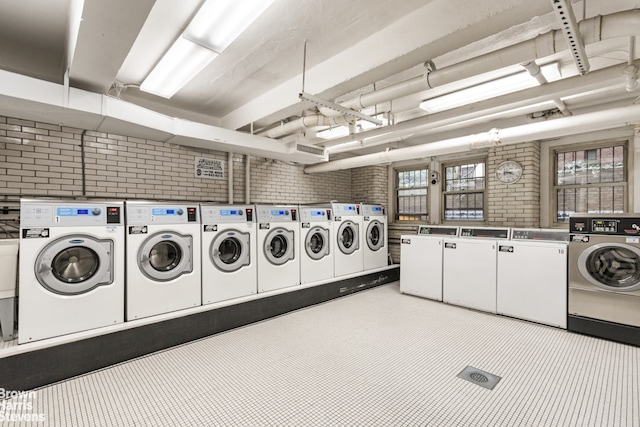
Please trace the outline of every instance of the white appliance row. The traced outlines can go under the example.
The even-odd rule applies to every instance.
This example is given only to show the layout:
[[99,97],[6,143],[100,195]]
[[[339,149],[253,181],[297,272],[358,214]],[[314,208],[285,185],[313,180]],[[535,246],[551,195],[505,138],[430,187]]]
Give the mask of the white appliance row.
[[568,232],[561,230],[527,229],[492,227],[420,226],[417,235],[401,235],[400,292],[488,312],[496,313],[559,327],[566,328],[567,310],[567,252]]
[[22,200],[19,269],[19,344],[30,342],[240,297],[329,279],[387,265],[387,224],[384,207],[376,205],[338,204],[316,207],[298,206],[185,204],[136,201],[104,201]]

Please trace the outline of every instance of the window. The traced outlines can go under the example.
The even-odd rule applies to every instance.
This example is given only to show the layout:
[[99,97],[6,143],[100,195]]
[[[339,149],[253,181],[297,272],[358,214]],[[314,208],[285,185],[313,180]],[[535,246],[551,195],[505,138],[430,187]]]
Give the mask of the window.
[[554,188],[556,208],[556,222],[568,222],[570,214],[575,212],[588,213],[620,213],[625,211],[626,189],[626,148],[623,143],[609,146],[590,149],[571,151],[557,151],[555,155],[556,175]]
[[444,201],[444,220],[484,220],[484,214],[485,172],[485,163],[481,162],[445,166]]
[[427,201],[428,171],[427,168],[414,169],[397,171],[396,178],[396,219],[402,221],[424,221],[428,220]]

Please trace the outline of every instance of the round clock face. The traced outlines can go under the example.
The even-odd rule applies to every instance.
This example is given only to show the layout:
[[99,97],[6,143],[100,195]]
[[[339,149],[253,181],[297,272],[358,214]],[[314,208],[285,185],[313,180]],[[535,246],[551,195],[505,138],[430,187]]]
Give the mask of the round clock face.
[[501,182],[508,184],[515,183],[521,178],[523,170],[521,164],[515,161],[506,161],[497,166],[496,172],[496,178]]

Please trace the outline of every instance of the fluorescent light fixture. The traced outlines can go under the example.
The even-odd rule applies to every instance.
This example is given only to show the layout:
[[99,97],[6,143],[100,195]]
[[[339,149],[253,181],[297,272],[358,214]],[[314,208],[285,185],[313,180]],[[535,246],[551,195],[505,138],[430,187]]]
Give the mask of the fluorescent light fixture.
[[[347,126],[335,126],[328,129],[316,133],[316,137],[323,139],[332,139],[342,137],[349,135],[349,130]],[[376,127],[376,125],[372,123],[365,120],[357,120],[356,125],[360,132],[372,129]],[[383,121],[383,126],[386,126],[388,122],[386,118],[375,117]]]
[[[528,72],[524,71],[519,73],[514,74],[464,89],[448,94],[426,100],[419,104],[420,108],[430,113],[434,113],[481,101],[525,89],[537,86],[539,83],[536,78],[531,76]],[[560,78],[558,65],[554,63],[540,67],[543,75],[550,81],[554,81]]]
[[140,90],[169,99],[200,72],[254,22],[257,17],[272,4],[274,0],[207,0],[202,6],[185,30],[142,83]]

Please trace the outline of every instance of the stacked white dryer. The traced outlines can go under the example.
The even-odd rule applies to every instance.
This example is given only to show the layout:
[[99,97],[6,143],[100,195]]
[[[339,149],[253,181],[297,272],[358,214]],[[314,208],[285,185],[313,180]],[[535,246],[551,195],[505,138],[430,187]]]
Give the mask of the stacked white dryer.
[[126,202],[127,232],[126,246],[127,250],[127,294],[126,306],[127,320],[133,320],[193,307],[201,305],[201,241],[199,205],[168,202],[164,203],[154,202],[132,201]]
[[388,221],[384,205],[362,204],[363,224],[363,231],[361,234],[361,240],[360,245],[363,251],[363,269],[364,271],[388,266],[388,248],[387,241]]
[[457,238],[459,231],[459,226],[424,225],[418,227],[418,235],[401,235],[400,282],[400,289],[401,293],[423,297],[439,301],[443,300],[443,250],[445,238]]
[[334,218],[334,229],[333,249],[334,255],[334,269],[335,277],[338,277],[363,271],[363,252],[360,244],[361,240],[360,235],[363,231],[363,219],[360,204],[348,203],[333,203],[332,207]]
[[201,204],[202,230],[202,292],[203,304],[207,304],[250,295],[257,293],[257,235],[255,209],[254,205],[241,205],[225,206]]
[[443,302],[463,306],[483,311],[496,313],[497,256],[499,242],[509,240],[509,228],[497,227],[460,227],[460,237],[456,239],[444,238],[443,279]]
[[123,202],[98,202],[22,200],[20,210],[19,305],[18,342],[21,344],[124,322],[125,275],[124,271],[125,247]]
[[258,281],[258,292],[265,292],[288,287],[300,284],[300,244],[298,236],[300,230],[298,212],[298,206],[292,205],[284,206],[256,205],[258,225],[258,265]]
[[334,277],[334,266],[333,251],[331,247],[331,241],[333,237],[333,222],[332,209],[329,207],[317,206],[300,206],[300,244],[301,248],[300,261],[300,283],[304,284],[316,282]]

